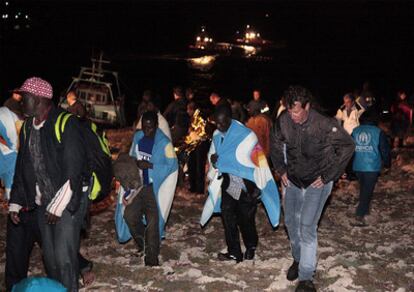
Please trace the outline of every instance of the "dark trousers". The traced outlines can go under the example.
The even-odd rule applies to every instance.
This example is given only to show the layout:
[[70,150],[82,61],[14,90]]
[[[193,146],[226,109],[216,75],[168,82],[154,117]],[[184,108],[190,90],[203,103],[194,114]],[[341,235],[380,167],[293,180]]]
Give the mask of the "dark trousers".
[[73,214],[64,209],[61,217],[56,224],[47,224],[45,214],[47,209],[43,206],[39,207],[38,217],[39,227],[42,239],[42,249],[45,267],[48,277],[58,281],[64,285],[70,291],[78,291],[79,270],[80,272],[79,263],[80,233],[87,207],[87,198],[85,195],[81,200],[80,208]]
[[345,177],[349,180],[356,180],[355,173],[353,170],[353,163],[354,157],[352,157],[349,161],[346,167],[345,172],[347,177]]
[[8,216],[7,225],[6,250],[5,283],[7,291],[11,291],[12,287],[21,280],[27,277],[31,252],[36,241],[40,245],[41,238],[40,235],[40,231],[37,222],[37,215],[38,209],[27,212],[19,212],[20,222],[17,226],[11,220]]
[[239,231],[240,230],[246,249],[256,247],[258,242],[258,237],[255,222],[255,216],[257,208],[257,200],[252,198],[248,193],[242,191],[239,200],[236,200],[232,197],[222,188],[222,193],[221,210],[223,223],[225,231],[225,236],[228,252],[238,258],[242,259],[242,253],[240,244]]
[[[17,283],[27,277],[31,252],[35,243],[37,243],[41,248],[41,235],[38,222],[38,217],[39,207],[31,211],[19,213],[20,223],[17,225],[11,222],[10,217],[8,217],[7,226],[6,249],[6,257],[5,278],[7,291],[11,291],[11,288]],[[79,253],[78,252],[79,267],[81,271],[89,271],[92,264]]]
[[206,165],[207,155],[210,145],[209,141],[203,141],[190,153],[188,161],[188,170],[190,186],[190,191],[197,193],[204,193],[205,183],[205,171]]
[[[158,257],[160,249],[159,222],[159,216],[158,209],[152,185],[144,187],[128,206],[125,207],[124,218],[128,226],[132,236],[136,242],[139,250],[145,250],[145,264],[154,265],[158,265]],[[146,226],[144,225],[143,216],[145,216]]]
[[369,214],[369,210],[370,204],[375,186],[378,179],[379,173],[377,172],[355,172],[358,179],[360,187],[359,199],[359,203],[356,212],[356,216],[364,216]]

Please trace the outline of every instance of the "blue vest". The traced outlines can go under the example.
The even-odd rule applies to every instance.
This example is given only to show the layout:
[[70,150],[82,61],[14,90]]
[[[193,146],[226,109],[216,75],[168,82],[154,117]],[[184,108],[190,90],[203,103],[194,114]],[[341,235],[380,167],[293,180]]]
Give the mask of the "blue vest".
[[353,165],[353,171],[370,172],[380,172],[382,163],[382,160],[379,148],[380,136],[380,131],[381,131],[378,127],[371,125],[361,125],[353,130],[352,135],[356,145],[354,156]]

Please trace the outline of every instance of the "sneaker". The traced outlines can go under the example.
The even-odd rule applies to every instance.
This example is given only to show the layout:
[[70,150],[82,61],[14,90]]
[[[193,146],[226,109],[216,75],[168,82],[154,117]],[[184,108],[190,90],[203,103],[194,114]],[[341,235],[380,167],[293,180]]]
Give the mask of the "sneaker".
[[297,279],[298,278],[299,266],[299,262],[295,261],[294,261],[292,265],[289,268],[287,274],[287,278],[289,281],[293,281]]
[[218,255],[218,260],[223,261],[236,261],[236,263],[242,262],[242,257],[237,257],[227,252],[228,253],[221,253],[221,251]]
[[244,255],[244,259],[247,260],[253,260],[255,256],[255,253],[256,247],[251,247],[247,249],[246,250]]
[[314,285],[312,280],[305,280],[303,281],[299,281],[299,283],[295,291],[296,292],[316,292],[316,289]]

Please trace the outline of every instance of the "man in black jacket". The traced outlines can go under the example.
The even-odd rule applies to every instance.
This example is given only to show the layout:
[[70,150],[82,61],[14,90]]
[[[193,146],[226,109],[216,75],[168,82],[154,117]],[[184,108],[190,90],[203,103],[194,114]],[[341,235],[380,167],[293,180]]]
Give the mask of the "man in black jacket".
[[292,86],[283,94],[286,99],[287,109],[277,120],[271,134],[271,154],[274,168],[281,177],[283,185],[286,189],[284,206],[285,216],[285,224],[287,228],[291,245],[294,262],[288,271],[287,278],[292,281],[299,277],[299,284],[296,291],[316,291],[313,282],[313,275],[316,268],[317,236],[317,225],[327,199],[331,191],[333,182],[340,177],[353,153],[355,146],[353,140],[333,118],[329,118],[322,115],[310,108],[311,94],[307,89],[299,86]]
[[[87,176],[87,160],[79,122],[77,118],[71,117],[60,124],[65,128],[60,142],[57,137],[59,130],[55,127],[57,119],[61,116],[62,110],[55,108],[52,102],[53,93],[51,85],[46,81],[34,76],[26,80],[19,91],[23,96],[23,114],[28,118],[24,124],[20,133],[20,148],[17,159],[16,168],[10,201],[9,210],[10,215],[7,230],[6,286],[10,289],[17,276],[21,276],[21,272],[25,269],[27,274],[28,260],[34,241],[41,241],[45,265],[48,276],[60,282],[70,291],[77,291],[79,274],[78,257],[81,224],[86,211],[88,182],[83,181]],[[20,258],[24,262],[16,268]],[[40,228],[40,239],[36,229]]]

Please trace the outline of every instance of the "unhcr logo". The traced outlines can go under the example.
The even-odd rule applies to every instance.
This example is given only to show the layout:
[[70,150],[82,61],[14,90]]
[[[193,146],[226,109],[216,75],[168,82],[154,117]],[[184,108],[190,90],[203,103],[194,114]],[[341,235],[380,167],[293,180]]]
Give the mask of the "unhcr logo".
[[360,132],[356,139],[356,143],[357,145],[355,150],[358,152],[369,152],[373,151],[373,147],[370,145],[369,145],[371,141],[371,134],[366,132]]
[[365,132],[361,132],[357,137],[356,141],[358,145],[365,146],[370,144],[371,140],[371,134]]

